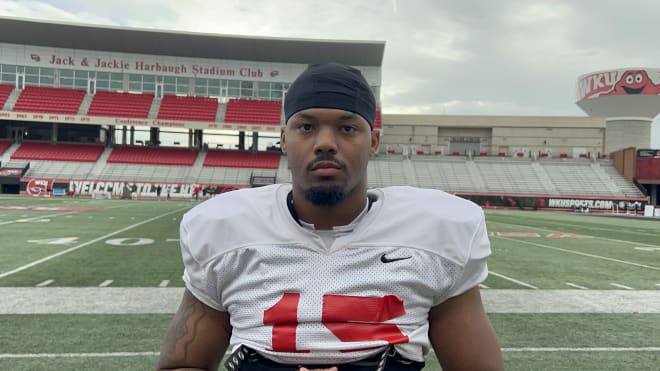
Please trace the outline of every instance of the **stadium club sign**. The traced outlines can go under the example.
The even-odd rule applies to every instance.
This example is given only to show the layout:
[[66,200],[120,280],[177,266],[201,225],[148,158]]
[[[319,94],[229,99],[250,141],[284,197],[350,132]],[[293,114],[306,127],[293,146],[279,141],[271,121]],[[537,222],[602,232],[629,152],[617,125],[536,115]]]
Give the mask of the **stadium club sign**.
[[[305,64],[271,63],[263,62],[164,56],[158,56],[143,54],[101,52],[90,50],[63,49],[33,46],[19,46],[8,44],[1,44],[2,48],[10,51],[14,48],[13,53],[6,53],[7,57],[0,56],[0,63],[19,64],[36,67],[60,68],[82,70],[127,73],[218,78],[259,81],[282,82],[290,82],[305,68]],[[9,59],[11,54],[13,58]]]
[[[20,184],[21,194],[36,196],[43,195],[51,192],[65,194],[80,196],[105,196],[110,195],[114,198],[121,198],[133,192],[138,196],[156,197],[156,188],[159,184],[162,188],[161,193],[161,197],[166,197],[169,192],[171,198],[179,199],[184,198],[188,199],[191,198],[195,184],[185,183],[161,183],[139,182],[106,181],[100,180],[96,181],[44,179],[32,178],[22,178]],[[246,187],[246,185],[208,184],[204,184],[200,187],[211,187],[217,189],[216,194],[222,193]]]

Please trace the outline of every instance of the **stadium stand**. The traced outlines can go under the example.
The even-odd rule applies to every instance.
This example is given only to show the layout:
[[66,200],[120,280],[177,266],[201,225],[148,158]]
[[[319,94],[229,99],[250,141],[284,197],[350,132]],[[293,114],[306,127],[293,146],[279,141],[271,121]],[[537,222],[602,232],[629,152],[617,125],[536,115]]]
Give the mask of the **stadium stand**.
[[107,160],[108,163],[148,164],[159,165],[168,165],[191,166],[197,157],[198,151],[194,150],[178,148],[133,147],[128,146],[124,147],[114,147]]
[[227,103],[226,111],[224,120],[225,122],[242,123],[275,124],[279,125],[281,121],[282,105],[281,101],[258,100],[231,98]]
[[25,176],[35,178],[68,179],[85,179],[96,163],[90,162],[62,161],[52,161],[30,160],[30,167]]
[[55,144],[39,142],[25,142],[11,155],[11,159],[54,161],[92,162],[98,161],[97,160],[105,148],[101,145],[73,144]]
[[414,180],[412,179],[408,179],[405,175],[406,173],[404,169],[405,162],[399,158],[395,159],[385,158],[387,159],[372,159],[368,164],[367,172],[368,186],[373,188],[394,185],[411,185]]
[[233,185],[244,185],[249,184],[251,174],[257,176],[275,177],[278,170],[274,169],[237,168],[239,167],[203,167],[197,179],[197,183],[201,184],[208,183],[219,183]]
[[214,98],[205,97],[183,96],[165,95],[162,100],[157,117],[159,119],[189,120],[196,121],[202,121],[215,122],[218,109],[218,101]]
[[94,96],[88,111],[87,115],[98,116],[131,117],[132,118],[147,118],[151,106],[154,98],[153,94],[141,94],[99,91]]
[[280,158],[280,152],[258,152],[236,151],[218,151],[208,150],[203,165],[205,167],[222,167],[245,168],[278,169]]
[[107,163],[100,172],[100,175],[91,175],[87,178],[93,179],[119,181],[124,181],[128,180],[133,181],[158,182],[187,182],[191,181],[190,175],[191,167],[187,166],[163,165],[155,165],[145,166],[141,164],[115,163]]
[[525,158],[477,157],[471,160],[464,156],[418,157],[411,159],[387,156],[374,158],[369,163],[367,176],[369,187],[378,187],[394,185],[417,185],[421,187],[439,189],[449,192],[470,192],[534,194],[573,196],[588,196],[641,197],[641,193],[636,187],[619,174],[609,160],[592,163],[577,159],[573,160],[561,159],[554,160],[548,159],[541,162]]
[[7,100],[14,88],[14,85],[6,84],[0,84],[0,109],[4,106]]
[[19,96],[17,101],[13,107],[13,111],[28,112],[54,113],[59,114],[77,114],[83,99],[86,93],[84,90],[70,89],[65,89],[48,87],[26,86]]
[[0,155],[1,155],[10,147],[12,143],[11,141],[1,140],[0,141]]

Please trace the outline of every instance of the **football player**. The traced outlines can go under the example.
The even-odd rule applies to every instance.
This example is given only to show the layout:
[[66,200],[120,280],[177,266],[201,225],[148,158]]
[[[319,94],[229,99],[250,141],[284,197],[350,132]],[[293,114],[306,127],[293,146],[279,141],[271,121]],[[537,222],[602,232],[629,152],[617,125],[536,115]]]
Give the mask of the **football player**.
[[228,370],[385,370],[421,370],[432,347],[444,371],[504,369],[497,338],[481,302],[479,285],[487,276],[486,262],[490,249],[483,212],[477,205],[442,191],[401,186],[367,189],[367,163],[377,152],[381,134],[373,127],[376,111],[376,100],[364,76],[356,68],[334,63],[311,65],[293,82],[284,100],[285,125],[281,132],[281,146],[291,170],[292,183],[227,192],[186,212],[179,229],[186,287],[182,302],[167,332],[160,357],[159,369],[216,370],[228,347],[233,349],[225,364]]

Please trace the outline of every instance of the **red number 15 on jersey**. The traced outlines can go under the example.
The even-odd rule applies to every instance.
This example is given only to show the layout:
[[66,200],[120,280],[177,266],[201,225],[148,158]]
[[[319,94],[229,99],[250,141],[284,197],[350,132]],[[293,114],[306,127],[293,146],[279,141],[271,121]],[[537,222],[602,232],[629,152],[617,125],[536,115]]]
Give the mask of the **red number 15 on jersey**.
[[[408,337],[402,333],[396,325],[382,323],[388,320],[399,317],[405,314],[403,302],[398,297],[391,295],[380,297],[366,297],[339,295],[323,295],[322,323],[338,338],[344,342],[370,341],[379,340],[385,341],[389,344],[408,343]],[[284,293],[283,297],[275,304],[264,312],[264,325],[273,325],[272,336],[272,350],[282,352],[307,352],[308,350],[296,349],[296,330],[298,322],[297,311],[300,297],[300,293]]]

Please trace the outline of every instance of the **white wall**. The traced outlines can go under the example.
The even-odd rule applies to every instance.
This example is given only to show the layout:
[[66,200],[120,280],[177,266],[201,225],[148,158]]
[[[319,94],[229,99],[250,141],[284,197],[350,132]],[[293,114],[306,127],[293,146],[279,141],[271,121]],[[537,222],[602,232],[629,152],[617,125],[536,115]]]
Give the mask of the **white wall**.
[[655,119],[652,125],[651,134],[652,139],[651,140],[651,148],[656,149],[660,148],[660,115],[658,115]]

